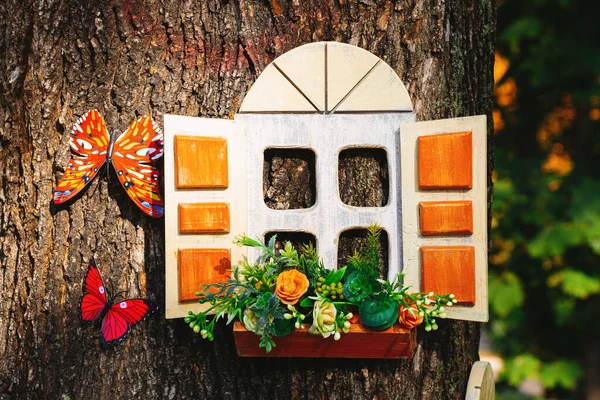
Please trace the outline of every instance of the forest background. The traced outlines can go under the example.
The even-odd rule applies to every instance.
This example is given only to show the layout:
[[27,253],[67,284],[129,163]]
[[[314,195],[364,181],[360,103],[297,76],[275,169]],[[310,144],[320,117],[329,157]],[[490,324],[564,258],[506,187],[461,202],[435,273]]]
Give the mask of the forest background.
[[495,348],[506,357],[501,381],[498,386],[499,398],[522,398],[504,386],[519,386],[526,382],[536,382],[540,387],[532,392],[547,398],[600,398],[600,295],[600,46],[600,26],[597,20],[600,10],[597,2],[561,0],[499,1],[497,44],[495,71],[495,160],[492,235],[493,246],[490,261],[490,308],[492,315],[487,331]]

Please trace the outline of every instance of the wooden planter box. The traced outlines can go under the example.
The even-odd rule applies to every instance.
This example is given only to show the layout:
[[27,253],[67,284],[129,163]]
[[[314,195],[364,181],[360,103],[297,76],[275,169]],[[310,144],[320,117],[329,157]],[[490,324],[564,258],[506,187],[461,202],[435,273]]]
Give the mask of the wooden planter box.
[[260,337],[252,332],[246,330],[242,322],[235,322],[234,327],[234,336],[238,354],[243,357],[306,357],[329,358],[379,358],[383,359],[404,358],[411,358],[416,344],[416,329],[407,330],[396,324],[387,330],[378,332],[369,329],[360,324],[352,324],[348,333],[342,335],[341,339],[337,341],[333,340],[333,335],[326,339],[319,336],[309,334],[307,328],[298,330],[287,336],[274,338],[276,346],[268,355],[263,348],[259,348]]

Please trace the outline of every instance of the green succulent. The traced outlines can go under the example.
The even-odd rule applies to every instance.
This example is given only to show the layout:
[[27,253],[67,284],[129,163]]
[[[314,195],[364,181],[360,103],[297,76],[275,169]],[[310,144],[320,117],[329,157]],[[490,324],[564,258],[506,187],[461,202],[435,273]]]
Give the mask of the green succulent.
[[392,326],[398,318],[399,312],[399,302],[386,295],[384,296],[377,296],[371,299],[364,300],[359,307],[359,313],[361,321],[364,325],[376,330],[384,330]]
[[343,286],[343,294],[346,299],[350,302],[358,304],[372,294],[372,284],[368,278],[357,272],[353,272],[347,279]]
[[294,324],[295,322],[294,320],[290,319],[291,320],[281,319],[275,319],[273,323],[273,333],[277,336],[285,336],[293,332],[295,328]]

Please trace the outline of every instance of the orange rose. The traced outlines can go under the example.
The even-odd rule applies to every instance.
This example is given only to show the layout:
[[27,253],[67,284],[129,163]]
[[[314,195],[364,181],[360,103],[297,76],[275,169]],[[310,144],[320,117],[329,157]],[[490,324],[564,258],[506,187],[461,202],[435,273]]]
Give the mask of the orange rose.
[[294,269],[293,269],[282,272],[278,277],[276,283],[276,293],[282,303],[290,305],[296,304],[302,295],[306,293],[309,287],[309,282],[306,276],[302,273]]
[[399,321],[402,326],[407,329],[411,329],[417,326],[423,322],[423,317],[418,316],[418,311],[413,302],[408,308],[403,303],[400,307],[399,316]]

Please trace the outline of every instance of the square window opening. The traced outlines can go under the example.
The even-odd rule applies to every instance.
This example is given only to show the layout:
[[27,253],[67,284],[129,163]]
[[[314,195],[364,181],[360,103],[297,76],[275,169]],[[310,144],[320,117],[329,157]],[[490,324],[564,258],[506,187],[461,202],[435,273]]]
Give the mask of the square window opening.
[[345,204],[357,207],[383,207],[388,204],[389,194],[389,173],[386,149],[380,148],[350,148],[341,151],[339,154],[338,165],[338,190],[341,201]]
[[[347,230],[341,233],[339,238],[338,245],[337,267],[340,268],[348,264],[349,258],[357,252],[362,252],[366,244],[368,230],[361,228]],[[380,246],[378,267],[380,272],[380,277],[387,280],[389,269],[389,241],[387,232],[382,229],[379,241]]]
[[312,233],[299,231],[272,231],[268,232],[264,235],[264,243],[266,244],[270,241],[272,237],[276,235],[275,248],[277,250],[283,249],[286,242],[290,242],[296,250],[300,251],[304,245],[308,245],[311,244],[316,249],[316,237]]
[[301,148],[297,149],[283,148],[269,148],[264,151],[263,174],[263,196],[265,204],[270,208],[275,210],[306,209],[315,205],[316,199],[316,178],[315,153],[311,149]]

